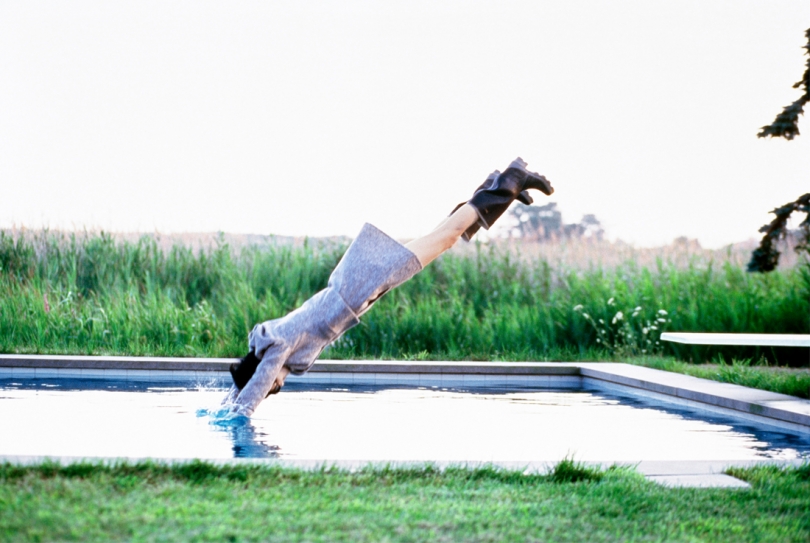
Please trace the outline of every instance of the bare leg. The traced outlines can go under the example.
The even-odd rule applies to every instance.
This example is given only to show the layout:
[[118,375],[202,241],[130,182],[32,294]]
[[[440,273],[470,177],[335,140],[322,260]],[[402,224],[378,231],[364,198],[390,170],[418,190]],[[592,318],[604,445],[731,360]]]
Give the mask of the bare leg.
[[433,231],[426,235],[411,241],[405,245],[408,249],[416,255],[423,267],[427,266],[431,262],[444,252],[452,247],[466,230],[478,220],[479,216],[475,208],[469,204],[465,204],[452,215],[439,224]]

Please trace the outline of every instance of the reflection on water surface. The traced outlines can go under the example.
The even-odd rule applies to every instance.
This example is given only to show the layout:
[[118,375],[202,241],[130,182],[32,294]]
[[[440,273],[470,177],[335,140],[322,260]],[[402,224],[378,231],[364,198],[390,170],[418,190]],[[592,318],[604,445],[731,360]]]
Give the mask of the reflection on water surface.
[[208,410],[215,411],[226,390],[221,386],[184,386],[89,380],[4,380],[0,382],[0,455],[230,458],[235,457],[388,461],[555,461],[572,454],[579,460],[628,461],[653,460],[743,460],[759,458],[810,458],[810,437],[720,416],[712,416],[636,397],[593,390],[463,389],[387,387],[327,387],[290,383],[282,393],[263,402],[252,418],[223,421],[204,414]]

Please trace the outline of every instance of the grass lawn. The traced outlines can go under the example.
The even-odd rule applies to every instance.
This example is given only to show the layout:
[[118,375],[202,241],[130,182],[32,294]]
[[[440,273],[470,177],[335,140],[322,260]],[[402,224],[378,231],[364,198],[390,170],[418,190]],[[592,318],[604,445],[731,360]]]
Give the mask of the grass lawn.
[[810,541],[810,467],[784,469],[765,467],[733,471],[753,485],[751,490],[697,489],[667,489],[644,480],[639,474],[626,470],[593,471],[565,460],[546,476],[489,469],[452,469],[442,472],[431,469],[406,469],[314,472],[247,465],[216,467],[203,463],[169,466],[139,464],[108,467],[82,465],[60,468],[52,464],[30,467],[0,466],[0,538],[4,541],[112,541],[523,541]]
[[810,399],[810,368],[789,368],[776,366],[756,365],[751,365],[750,361],[713,364],[693,364],[677,360],[670,357],[636,357],[626,359],[621,361],[667,371],[675,372],[706,379],[729,383]]

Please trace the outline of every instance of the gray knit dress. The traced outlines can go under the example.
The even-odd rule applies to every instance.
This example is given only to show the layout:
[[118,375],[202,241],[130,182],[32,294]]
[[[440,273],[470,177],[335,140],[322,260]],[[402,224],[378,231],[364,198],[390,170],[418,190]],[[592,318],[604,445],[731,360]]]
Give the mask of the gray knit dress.
[[403,283],[421,270],[422,266],[417,257],[407,248],[372,225],[366,223],[331,275],[326,288],[318,292],[297,309],[283,317],[256,325],[249,335],[249,347],[261,361],[252,377],[242,390],[233,387],[223,403],[230,404],[233,412],[249,417],[266,397],[282,367],[286,364],[294,374],[302,374],[312,366],[325,347],[359,322],[359,317],[369,309],[375,301],[391,289]]

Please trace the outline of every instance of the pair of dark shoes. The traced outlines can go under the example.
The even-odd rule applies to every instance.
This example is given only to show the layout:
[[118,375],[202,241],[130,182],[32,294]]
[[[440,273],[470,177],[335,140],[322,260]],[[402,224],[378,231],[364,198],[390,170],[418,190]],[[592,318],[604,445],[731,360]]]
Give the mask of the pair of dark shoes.
[[[238,363],[232,363],[229,367],[229,371],[235,385],[240,391],[244,388],[255,373],[258,366],[261,361],[255,354],[255,351],[251,350],[246,356],[242,357]],[[275,383],[266,396],[278,393],[282,387]]]
[[527,163],[518,156],[503,173],[496,171],[489,175],[482,185],[478,187],[469,201],[461,203],[454,209],[451,215],[460,207],[468,203],[475,208],[479,216],[479,220],[468,228],[462,236],[468,242],[481,227],[489,229],[494,223],[509,207],[516,199],[527,206],[534,202],[528,190],[532,189],[540,191],[547,195],[553,194],[554,189],[549,181],[542,175],[526,170]]

